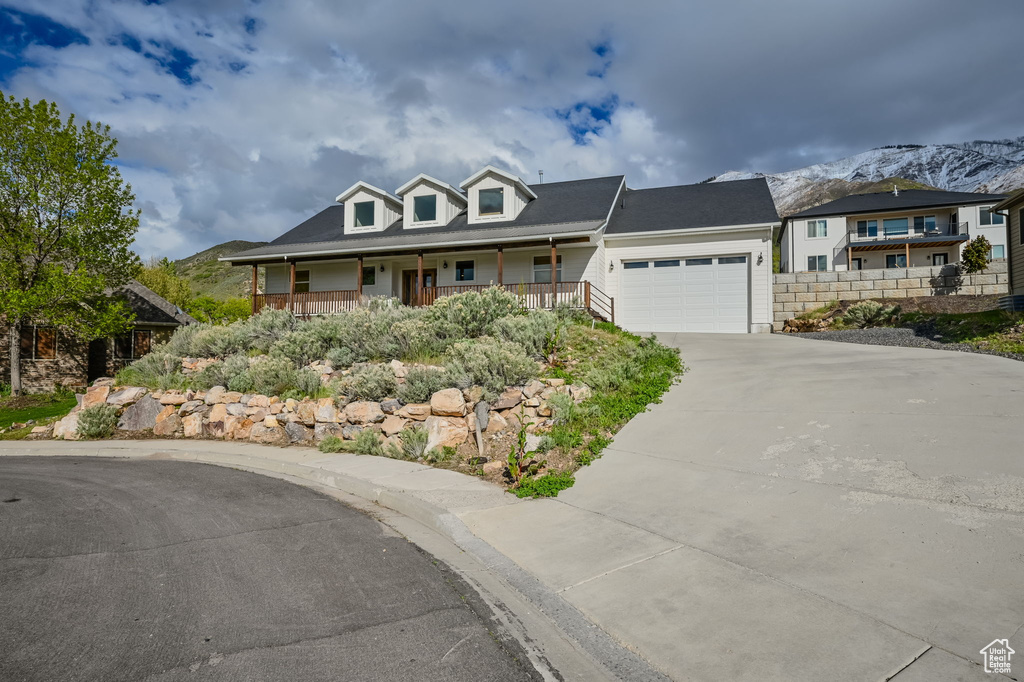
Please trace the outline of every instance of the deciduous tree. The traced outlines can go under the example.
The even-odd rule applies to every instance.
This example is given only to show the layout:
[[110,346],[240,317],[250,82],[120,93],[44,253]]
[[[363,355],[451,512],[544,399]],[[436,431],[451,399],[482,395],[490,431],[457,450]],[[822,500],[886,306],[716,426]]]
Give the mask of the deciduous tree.
[[130,208],[135,197],[115,165],[117,141],[111,137],[109,127],[89,122],[78,126],[73,115],[63,120],[55,103],[19,101],[0,92],[0,321],[8,327],[12,390],[20,394],[20,331],[25,324],[51,325],[63,334],[86,340],[119,334],[129,326],[132,316],[123,301],[109,293],[127,282],[138,268],[138,258],[130,248],[138,227],[139,213]]

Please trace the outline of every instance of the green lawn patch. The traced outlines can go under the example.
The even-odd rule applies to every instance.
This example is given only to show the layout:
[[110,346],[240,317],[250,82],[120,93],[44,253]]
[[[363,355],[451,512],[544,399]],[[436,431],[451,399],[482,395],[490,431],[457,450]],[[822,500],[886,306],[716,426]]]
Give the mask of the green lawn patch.
[[[73,394],[62,393],[0,398],[0,429],[8,429],[13,423],[24,423],[32,419],[37,423],[32,426],[64,416],[76,405],[76,400]],[[0,435],[0,439],[8,440],[22,438],[30,432],[31,426]]]

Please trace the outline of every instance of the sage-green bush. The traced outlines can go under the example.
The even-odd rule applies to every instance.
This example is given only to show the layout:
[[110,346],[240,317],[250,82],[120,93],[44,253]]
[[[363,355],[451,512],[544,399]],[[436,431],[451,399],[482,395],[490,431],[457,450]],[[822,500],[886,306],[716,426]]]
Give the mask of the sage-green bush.
[[366,455],[379,456],[383,456],[385,453],[380,435],[375,429],[366,428],[359,432],[354,442],[353,450],[357,453]]
[[479,292],[472,291],[445,297],[438,300],[427,309],[427,319],[439,334],[450,339],[476,338],[485,334],[489,326],[498,318],[522,313],[522,306],[519,300],[513,293],[498,287],[490,287]]
[[559,326],[559,319],[556,314],[545,310],[535,310],[521,316],[507,316],[499,318],[493,321],[489,329],[489,335],[500,340],[520,344],[531,356],[542,356],[546,354],[549,343]]
[[319,450],[324,453],[337,453],[345,449],[345,443],[342,438],[332,435],[328,435],[323,438],[317,446]]
[[241,354],[233,354],[221,361],[213,363],[194,375],[192,379],[193,387],[206,391],[214,386],[223,386],[228,387],[232,379],[248,372],[250,361],[247,355]]
[[398,393],[398,385],[392,368],[385,364],[361,364],[353,367],[352,373],[341,380],[339,387],[340,392],[347,396],[363,400],[379,401],[388,397],[395,397]]
[[135,386],[142,386],[162,390],[186,388],[189,384],[189,380],[181,371],[181,357],[156,350],[120,370],[116,375],[115,381],[118,385]]
[[80,410],[78,418],[77,433],[83,437],[93,439],[106,438],[113,434],[118,421],[118,410],[115,406],[104,403]]
[[851,306],[842,316],[842,323],[847,326],[859,328],[875,327],[893,323],[898,318],[900,311],[899,306],[885,306],[875,301],[868,300]]
[[444,370],[429,369],[425,367],[413,367],[408,370],[405,383],[398,387],[398,396],[404,403],[422,403],[427,402],[433,393],[452,386],[448,372]]
[[523,384],[538,375],[538,364],[529,357],[521,345],[488,337],[483,337],[476,339],[454,343],[446,354],[448,371],[456,384],[464,388],[474,384],[484,388],[486,394],[491,397],[502,391],[506,386]]

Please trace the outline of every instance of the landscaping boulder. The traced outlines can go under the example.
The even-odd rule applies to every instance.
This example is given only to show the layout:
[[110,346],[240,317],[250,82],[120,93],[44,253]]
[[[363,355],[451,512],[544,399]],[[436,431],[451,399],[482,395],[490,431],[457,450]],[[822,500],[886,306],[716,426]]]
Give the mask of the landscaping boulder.
[[587,385],[573,385],[569,387],[570,394],[573,400],[578,403],[592,396],[592,390]]
[[341,429],[342,437],[347,440],[355,440],[365,427],[362,426],[349,424],[345,426]]
[[[269,428],[275,428],[282,425],[274,415],[269,415],[264,418],[262,423]],[[295,423],[294,421],[290,423]]]
[[78,433],[78,413],[71,413],[55,423],[53,430],[53,438],[62,438],[66,440],[78,440],[80,437]]
[[270,404],[269,408],[269,412],[276,415],[282,413],[285,408],[285,404],[281,402],[275,402]]
[[183,434],[185,438],[200,438],[203,434],[203,415],[199,413],[190,414],[182,418]]
[[288,443],[288,437],[283,428],[279,426],[269,427],[263,424],[254,424],[251,429],[249,438],[250,442],[273,445],[284,445]]
[[207,405],[214,405],[218,403],[223,402],[222,398],[227,389],[222,386],[214,386],[206,392],[204,399]]
[[295,406],[295,411],[302,423],[308,426],[313,426],[316,422],[316,405],[309,401],[304,400]]
[[313,441],[314,430],[301,424],[292,422],[285,424],[284,429],[290,443],[307,443]]
[[245,414],[254,422],[259,422],[264,420],[269,414],[273,414],[265,408],[246,408]]
[[402,403],[398,400],[393,398],[385,400],[380,403],[381,410],[386,414],[394,414],[402,408]]
[[109,394],[106,400],[107,403],[116,406],[123,406],[135,402],[147,393],[147,389],[140,387],[127,387]]
[[182,427],[182,419],[177,414],[172,405],[167,406],[172,410],[170,414],[166,415],[163,419],[158,420],[154,428],[154,435],[159,436],[174,436],[178,435]]
[[201,407],[205,405],[205,401],[196,400],[192,400],[184,403],[179,407],[178,412],[179,416],[183,416],[195,412]]
[[180,406],[189,400],[184,393],[176,392],[167,392],[162,395],[159,402],[163,405],[169,405]]
[[155,428],[157,416],[162,412],[164,408],[159,401],[149,396],[145,396],[125,409],[117,424],[117,429],[128,431],[139,431]]
[[493,460],[483,464],[483,471],[485,475],[500,474],[505,469],[506,463],[500,460]]
[[467,410],[466,402],[462,392],[456,388],[444,389],[433,394],[430,400],[431,411],[434,416],[454,416],[461,417],[465,415]]
[[247,415],[247,408],[243,403],[239,402],[237,403],[228,403],[225,408],[228,415],[243,417]]
[[463,395],[468,407],[474,405],[483,398],[483,388],[480,386],[471,386],[471,387],[463,390]]
[[422,403],[415,403],[405,405],[399,410],[397,414],[402,417],[418,421],[422,421],[431,416],[431,408],[430,404]]
[[206,431],[208,436],[216,438],[223,438],[226,434],[225,423],[228,417],[225,403],[216,403],[212,408],[207,418]]
[[84,409],[105,403],[110,393],[110,386],[106,385],[94,386],[88,388],[80,403],[81,408]]
[[232,434],[232,438],[236,440],[249,440],[254,422],[250,418],[246,418],[234,427]]
[[241,401],[242,396],[241,392],[229,391],[222,394],[220,402],[229,403],[236,403]]
[[543,380],[549,386],[553,387],[557,387],[565,385],[566,381],[562,378],[548,378]]
[[467,441],[469,437],[469,430],[464,419],[453,417],[431,416],[424,422],[428,433],[427,449],[438,447],[450,446],[455,447]]
[[339,422],[339,418],[338,411],[335,405],[333,398],[324,398],[319,400],[317,405],[315,418],[317,422],[326,422],[330,423]]
[[545,388],[544,384],[538,380],[533,380],[524,386],[523,391],[523,395],[528,399],[534,398],[536,396]]
[[408,370],[402,362],[396,359],[390,361],[390,365],[394,373],[396,378],[404,378],[408,375]]
[[385,436],[391,437],[390,436],[400,433],[405,427],[408,421],[408,420],[396,415],[388,415],[383,421],[381,425],[381,429]]
[[247,402],[248,407],[270,407],[271,402],[269,397],[264,395],[253,395]]
[[514,388],[509,388],[502,392],[492,409],[499,410],[506,410],[514,407],[520,404],[523,399],[523,392]]
[[353,424],[362,424],[379,423],[383,421],[385,416],[378,403],[370,401],[358,401],[348,404],[345,408],[344,412],[346,420]]
[[328,436],[335,436],[341,438],[343,437],[343,429],[341,425],[336,423],[317,423],[314,428],[314,440],[318,442]]

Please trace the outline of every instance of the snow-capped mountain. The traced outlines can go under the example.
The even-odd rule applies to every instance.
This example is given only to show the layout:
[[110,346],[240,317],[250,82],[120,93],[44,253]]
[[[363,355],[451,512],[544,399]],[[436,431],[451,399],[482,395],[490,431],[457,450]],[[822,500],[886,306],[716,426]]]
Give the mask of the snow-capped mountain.
[[809,196],[822,194],[815,191],[821,184],[842,181],[852,184],[851,190],[855,192],[858,183],[873,183],[889,178],[902,178],[933,187],[954,191],[1000,193],[1024,187],[1024,136],[1015,139],[995,141],[978,141],[955,144],[903,145],[875,149],[842,159],[785,172],[770,174],[731,171],[713,178],[716,182],[720,181],[766,177],[781,215],[806,208]]

